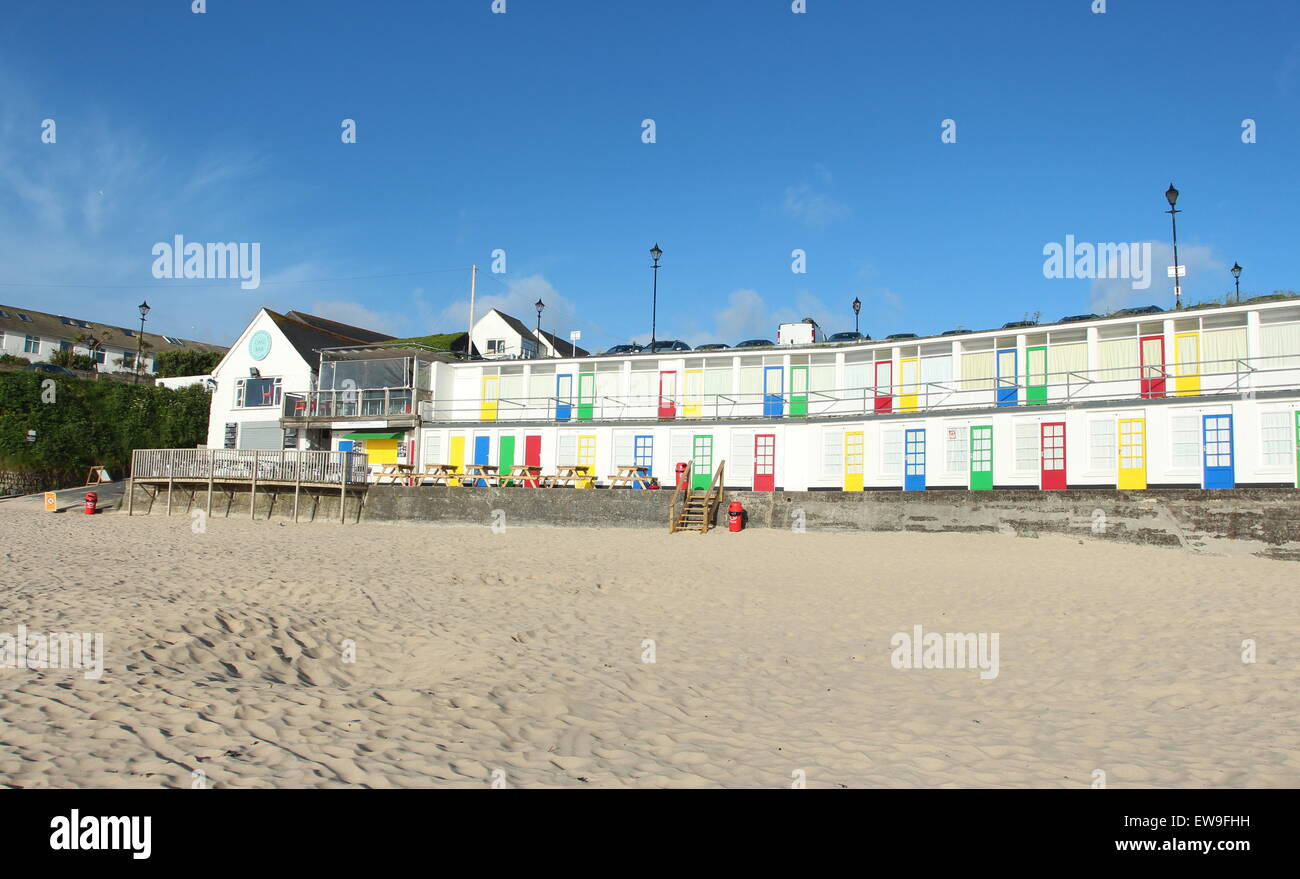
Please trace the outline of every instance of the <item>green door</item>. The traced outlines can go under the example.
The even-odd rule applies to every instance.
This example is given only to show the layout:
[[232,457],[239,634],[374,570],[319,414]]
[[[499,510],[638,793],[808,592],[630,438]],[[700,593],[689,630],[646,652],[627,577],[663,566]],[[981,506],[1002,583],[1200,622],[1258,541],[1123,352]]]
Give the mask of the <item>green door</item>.
[[806,417],[808,413],[808,366],[802,365],[800,366],[792,366],[790,370],[790,402],[789,415],[793,417]]
[[691,488],[695,490],[707,490],[710,486],[713,474],[712,462],[713,454],[713,435],[694,435],[693,440],[693,466]]
[[978,426],[970,428],[970,490],[989,490],[993,489],[992,438],[992,426]]
[[1026,404],[1045,403],[1047,400],[1048,383],[1047,372],[1047,346],[1036,346],[1026,348]]
[[505,476],[513,465],[515,441],[514,436],[501,436],[499,440],[499,468],[498,472],[501,476]]
[[578,390],[578,421],[592,421],[594,411],[594,373],[581,373],[579,377]]

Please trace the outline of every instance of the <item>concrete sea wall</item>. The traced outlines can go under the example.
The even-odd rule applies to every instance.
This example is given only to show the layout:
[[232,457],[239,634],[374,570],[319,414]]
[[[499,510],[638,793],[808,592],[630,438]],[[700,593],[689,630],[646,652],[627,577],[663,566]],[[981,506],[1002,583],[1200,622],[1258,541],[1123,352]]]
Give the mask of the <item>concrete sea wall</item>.
[[[1250,554],[1300,561],[1300,491],[1289,489],[1235,489],[1214,491],[1186,490],[1118,491],[1114,490],[863,492],[727,492],[726,501],[740,500],[748,511],[747,527],[856,532],[909,531],[999,533],[1030,538],[1051,534],[1171,547],[1220,554]],[[503,517],[506,524],[576,527],[637,527],[666,529],[672,491],[417,487],[370,486],[359,514],[361,521],[393,523],[479,524],[486,527]],[[299,505],[299,521],[339,521],[339,494],[324,491],[312,498],[305,491]],[[292,519],[292,491],[274,496],[259,490],[255,518]],[[249,516],[249,493],[214,497],[213,516]],[[172,502],[172,515],[206,507],[206,493],[178,490]],[[347,498],[346,521],[358,520],[357,499]],[[148,507],[148,496],[137,488],[135,502],[137,515]],[[154,515],[166,510],[165,488],[153,504]],[[717,522],[725,527],[725,509]]]

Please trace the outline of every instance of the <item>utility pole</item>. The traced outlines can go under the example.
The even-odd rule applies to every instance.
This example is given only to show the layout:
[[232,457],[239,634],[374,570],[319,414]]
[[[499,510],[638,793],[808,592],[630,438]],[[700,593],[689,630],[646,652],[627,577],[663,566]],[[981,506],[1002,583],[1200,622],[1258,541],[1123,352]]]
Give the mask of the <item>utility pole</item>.
[[467,349],[466,351],[467,359],[472,359],[472,352],[473,344],[472,335],[475,319],[475,304],[477,265],[472,265],[471,284],[471,292],[469,318],[469,330],[467,334]]

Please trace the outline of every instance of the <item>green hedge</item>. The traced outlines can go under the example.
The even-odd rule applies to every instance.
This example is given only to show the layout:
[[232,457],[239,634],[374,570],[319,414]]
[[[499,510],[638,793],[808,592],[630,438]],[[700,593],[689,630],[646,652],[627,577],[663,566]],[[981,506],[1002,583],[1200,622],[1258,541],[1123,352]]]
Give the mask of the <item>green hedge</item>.
[[[101,464],[111,469],[115,477],[126,473],[132,449],[140,448],[191,448],[206,442],[210,396],[200,384],[176,390],[153,386],[58,377],[34,372],[0,372],[0,468],[37,472],[79,480],[89,465]],[[44,381],[53,381],[53,401],[47,402],[49,394]],[[28,430],[36,430],[36,442],[27,442]]]

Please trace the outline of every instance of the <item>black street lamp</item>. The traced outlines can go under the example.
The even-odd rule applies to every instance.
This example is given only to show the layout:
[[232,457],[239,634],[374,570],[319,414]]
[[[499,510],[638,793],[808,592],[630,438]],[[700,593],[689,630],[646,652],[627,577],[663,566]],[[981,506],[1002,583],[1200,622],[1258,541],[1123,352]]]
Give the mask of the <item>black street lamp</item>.
[[1181,287],[1180,283],[1176,233],[1176,214],[1180,212],[1175,208],[1180,192],[1171,184],[1166,193],[1166,197],[1171,209],[1166,213],[1170,213],[1173,233],[1174,275],[1175,309],[1181,308]]
[[653,261],[652,307],[652,331],[651,342],[649,350],[653,353],[655,348],[656,339],[657,301],[657,274],[659,266],[659,261],[663,252],[656,243],[650,251]]
[[855,317],[855,333],[860,332],[859,323],[859,316],[861,308],[861,302],[856,296],[852,303],[852,306]]
[[1237,303],[1240,303],[1240,288],[1239,279],[1242,271],[1242,267],[1234,261],[1234,266],[1230,269],[1234,279],[1236,293],[1235,298]]
[[138,384],[140,372],[142,365],[142,356],[144,337],[144,327],[147,314],[151,310],[146,300],[142,302],[138,307],[140,315],[141,324],[135,368],[135,380]]
[[540,322],[542,313],[545,307],[544,302],[539,298],[535,304],[535,308],[537,313],[537,325],[536,333],[538,345],[539,347],[538,352],[540,355],[540,350],[543,345],[542,337],[540,331]]

